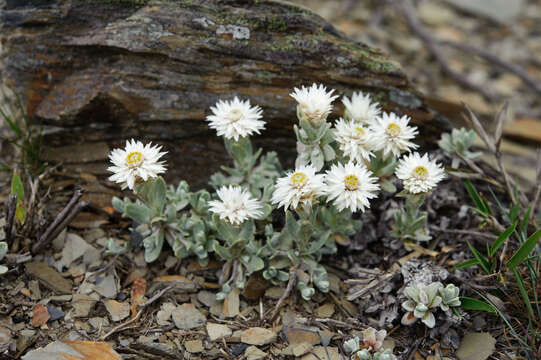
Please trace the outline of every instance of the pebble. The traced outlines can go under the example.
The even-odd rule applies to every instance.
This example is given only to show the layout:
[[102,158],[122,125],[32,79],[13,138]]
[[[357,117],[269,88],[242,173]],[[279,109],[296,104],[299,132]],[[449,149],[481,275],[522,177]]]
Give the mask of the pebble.
[[246,357],[247,360],[258,360],[263,359],[267,357],[267,353],[266,353],[255,346],[249,346],[245,351],[244,353]]
[[103,303],[111,316],[112,321],[120,321],[128,317],[130,313],[130,304],[127,302],[119,302],[115,300],[108,300]]
[[172,313],[172,317],[176,327],[182,330],[188,330],[196,328],[201,326],[206,323],[206,318],[200,311],[196,309],[194,305],[189,303],[178,306]]
[[232,330],[228,327],[224,325],[213,323],[207,323],[206,327],[207,331],[210,341],[215,341],[222,338],[230,336],[232,334]]
[[241,336],[241,342],[251,345],[263,345],[268,344],[272,342],[276,339],[276,333],[270,330],[259,327],[254,327],[244,331]]
[[195,340],[190,340],[185,342],[184,344],[185,350],[191,353],[198,353],[203,351],[204,349],[202,343],[203,342],[199,339]]

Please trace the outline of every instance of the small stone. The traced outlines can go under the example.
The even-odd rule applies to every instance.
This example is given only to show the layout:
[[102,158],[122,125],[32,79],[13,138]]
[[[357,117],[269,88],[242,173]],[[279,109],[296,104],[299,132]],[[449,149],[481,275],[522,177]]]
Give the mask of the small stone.
[[233,317],[237,316],[240,312],[240,306],[239,291],[236,287],[228,294],[224,300],[223,305],[223,315],[226,317]]
[[172,317],[176,327],[182,330],[188,330],[202,326],[206,323],[206,318],[200,311],[196,309],[194,305],[189,303],[178,306],[172,313]]
[[273,331],[259,327],[254,327],[249,329],[248,329],[243,332],[241,338],[241,342],[251,345],[263,345],[268,344],[272,342],[276,339],[276,335]]
[[31,280],[30,282],[29,280],[28,286],[31,294],[30,296],[32,300],[40,300],[41,298],[41,293],[39,285],[39,282],[36,280]]
[[209,291],[203,290],[197,294],[197,298],[201,303],[210,308],[217,304],[216,295],[216,294]]
[[313,345],[316,345],[320,343],[320,337],[317,329],[299,328],[292,327],[285,330],[285,335],[287,339],[290,344],[294,344],[309,343]]
[[299,344],[293,345],[292,354],[293,356],[298,357],[299,357],[305,354],[310,351],[313,347],[313,345],[309,343],[301,343]]
[[330,347],[316,346],[311,353],[304,355],[300,360],[316,360],[320,359],[333,360],[342,360],[338,350],[336,347]]
[[94,306],[96,302],[96,300],[88,295],[82,294],[74,294],[72,300],[71,304],[73,308],[73,313],[70,315],[73,317],[86,317]]
[[258,360],[263,359],[267,357],[267,353],[266,353],[255,346],[249,346],[245,351],[244,353],[246,357],[247,360]]
[[109,326],[109,322],[107,318],[99,317],[93,317],[95,318],[90,318],[88,321],[90,325],[96,329],[99,329],[104,327]]
[[187,351],[191,353],[198,353],[203,351],[204,349],[202,343],[203,342],[199,339],[195,340],[191,340],[184,342],[184,346],[186,350]]
[[50,315],[50,321],[54,321],[63,318],[65,315],[65,313],[60,309],[54,306],[50,305],[48,305],[47,308],[48,312]]
[[230,336],[232,334],[232,330],[228,327],[224,325],[213,323],[207,323],[206,327],[207,331],[210,341],[214,341],[222,338]]
[[285,288],[279,287],[271,287],[265,291],[265,297],[278,300],[278,298],[279,300],[285,291]]
[[175,290],[188,291],[195,290],[197,287],[196,283],[190,280],[183,276],[177,275],[169,275],[165,276],[161,276],[154,281],[160,284],[164,284],[164,286],[169,286],[169,285],[173,286]]
[[39,303],[34,306],[33,311],[32,325],[36,327],[39,327],[45,324],[51,317],[46,307],[42,304],[39,304]]
[[170,324],[171,315],[172,313],[176,308],[176,306],[172,303],[163,303],[160,310],[157,314],[156,317],[158,325],[162,326],[166,326]]
[[127,301],[122,303],[115,300],[108,300],[103,303],[111,316],[112,321],[120,321],[128,317],[130,313],[130,305]]
[[81,356],[85,359],[98,359],[117,360],[121,359],[120,355],[114,351],[109,343],[78,340],[65,340],[55,341],[50,343],[46,346],[31,351],[22,357],[23,360],[34,360],[57,359],[67,358],[82,359]]
[[327,330],[320,330],[319,332],[321,344],[324,346],[328,346],[330,343],[332,339],[335,334],[334,332]]
[[94,290],[101,295],[106,298],[115,298],[118,292],[116,282],[114,276],[111,274],[103,278],[98,278],[94,286]]
[[317,317],[324,318],[329,318],[334,314],[335,308],[333,303],[327,303],[322,305],[315,309],[315,313]]
[[72,294],[72,283],[69,279],[64,278],[55,270],[46,263],[44,262],[34,262],[25,264],[26,273],[36,278],[43,284],[50,289],[56,293],[61,294]]
[[83,238],[76,234],[72,233],[67,233],[65,244],[62,250],[62,255],[61,264],[66,267],[70,266],[72,262],[83,256],[85,252],[93,247],[86,242]]

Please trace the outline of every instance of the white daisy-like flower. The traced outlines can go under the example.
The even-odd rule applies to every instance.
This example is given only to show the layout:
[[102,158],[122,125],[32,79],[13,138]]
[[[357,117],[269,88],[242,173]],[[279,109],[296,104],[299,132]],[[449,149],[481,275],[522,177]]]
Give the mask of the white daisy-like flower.
[[253,198],[249,191],[239,186],[231,186],[224,186],[217,190],[217,194],[220,200],[215,200],[209,201],[209,209],[210,211],[219,215],[220,219],[225,219],[231,224],[238,225],[249,219],[256,219],[263,216],[263,206],[261,202]]
[[115,149],[109,154],[109,158],[113,165],[108,167],[108,171],[115,173],[109,177],[109,180],[122,184],[122,188],[128,187],[129,189],[133,189],[136,182],[140,180],[145,181],[151,178],[157,177],[161,173],[165,172],[165,162],[158,160],[167,152],[161,152],[162,146],[154,146],[150,143],[145,145],[142,142],[133,140],[126,141],[126,147],[123,149]]
[[410,119],[407,115],[400,117],[393,113],[384,113],[381,117],[376,118],[376,120],[371,126],[375,148],[374,150],[383,150],[383,155],[387,157],[392,154],[397,157],[403,152],[408,151],[411,149],[415,149],[419,146],[410,141],[419,133],[415,126],[408,126]]
[[335,124],[333,131],[334,137],[339,146],[339,149],[351,160],[358,162],[365,160],[367,161],[374,155],[372,152],[374,145],[372,141],[372,135],[370,130],[359,123],[346,121],[341,118]]
[[278,179],[276,185],[271,201],[279,207],[283,206],[286,211],[288,208],[297,209],[300,204],[305,209],[311,208],[313,202],[318,197],[324,194],[324,174],[316,174],[316,169],[310,165],[296,167],[295,171],[289,171],[286,176]]
[[430,192],[439,182],[445,178],[445,172],[441,165],[434,161],[431,161],[426,153],[421,157],[419,153],[416,152],[405,156],[399,161],[395,174],[398,178],[402,180],[406,191],[413,194]]
[[380,115],[381,111],[378,103],[373,102],[369,94],[365,94],[361,92],[353,92],[351,99],[345,96],[341,99],[345,107],[345,116],[349,118],[351,121],[358,122],[362,124],[371,124]]
[[298,108],[301,114],[307,118],[312,123],[317,126],[324,122],[332,110],[332,103],[339,95],[332,95],[334,90],[327,91],[326,87],[322,85],[318,85],[314,83],[311,87],[302,86],[301,88],[294,88],[294,92],[290,94],[298,103]]
[[325,179],[326,184],[327,202],[332,201],[339,211],[349,208],[353,212],[360,210],[361,212],[370,207],[369,199],[376,198],[379,187],[377,183],[377,178],[372,176],[372,172],[363,164],[356,164],[350,161],[345,165],[340,163],[332,165],[331,169],[327,173]]
[[211,107],[212,115],[207,116],[206,119],[209,123],[209,127],[216,130],[218,136],[223,136],[227,139],[233,139],[238,142],[239,137],[251,136],[254,132],[258,134],[264,129],[265,123],[262,119],[262,109],[258,106],[251,106],[249,100],[242,101],[236,97],[230,101],[219,100],[215,106]]

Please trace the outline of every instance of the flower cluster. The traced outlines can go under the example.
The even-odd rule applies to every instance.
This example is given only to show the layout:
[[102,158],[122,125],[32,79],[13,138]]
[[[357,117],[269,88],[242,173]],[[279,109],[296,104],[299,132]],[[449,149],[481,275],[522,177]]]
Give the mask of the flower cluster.
[[[410,153],[418,147],[413,141],[418,132],[408,116],[384,112],[369,95],[358,92],[342,99],[345,109],[344,115],[332,124],[329,120],[337,94],[323,85],[314,84],[308,87],[295,88],[291,95],[297,102],[298,123],[294,126],[298,155],[294,169],[283,171],[276,153],[263,154],[261,149],[254,151],[250,137],[261,132],[265,127],[262,109],[243,99],[219,100],[206,118],[210,128],[223,138],[226,150],[232,160],[232,165],[211,176],[210,184],[215,190],[192,192],[184,181],[176,188],[167,186],[160,176],[166,170],[161,147],[130,140],[124,149],[115,149],[110,153],[112,180],[131,190],[138,196],[137,201],[114,199],[113,206],[138,224],[135,230],[144,238],[145,260],[155,261],[166,241],[180,258],[195,254],[203,264],[207,262],[212,252],[226,262],[221,277],[222,292],[217,296],[222,299],[233,287],[242,288],[251,273],[262,270],[265,278],[272,282],[289,280],[290,271],[296,271],[296,287],[306,300],[318,289],[326,293],[329,287],[326,270],[319,263],[321,256],[337,252],[336,240],[353,235],[360,226],[360,222],[352,217],[352,213],[367,211],[381,190],[395,192],[392,175],[402,181],[404,191],[398,195],[406,196],[406,208],[397,210],[393,235],[403,239],[427,240],[426,214],[420,211],[425,194],[433,190],[444,177],[444,170],[426,154]],[[271,214],[276,208],[285,211],[285,227],[276,230]],[[112,243],[110,251],[124,251]]]
[[409,299],[402,303],[402,307],[407,311],[402,318],[402,324],[406,325],[410,325],[414,323],[419,319],[429,328],[434,328],[436,319],[433,313],[437,308],[447,312],[452,307],[456,307],[461,305],[459,297],[459,288],[452,284],[448,284],[445,288],[441,282],[434,282],[428,285],[416,284],[406,287],[404,292]]
[[383,349],[383,342],[387,334],[386,330],[375,331],[377,330],[371,327],[362,331],[363,342],[361,345],[360,339],[356,337],[346,341],[344,344],[344,349],[346,352],[351,354],[351,360],[396,360],[396,356],[393,354],[391,349]]

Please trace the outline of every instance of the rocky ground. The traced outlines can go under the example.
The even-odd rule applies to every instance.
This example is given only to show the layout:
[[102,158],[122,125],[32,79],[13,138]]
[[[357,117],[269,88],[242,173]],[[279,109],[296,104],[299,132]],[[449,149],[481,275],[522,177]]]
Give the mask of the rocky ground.
[[[351,239],[340,245],[338,255],[324,260],[331,285],[329,294],[317,293],[308,303],[296,294],[288,298],[274,317],[273,308],[285,289],[271,285],[258,276],[253,276],[243,292],[232,291],[222,303],[215,300],[221,263],[214,261],[202,268],[195,259],[179,261],[168,248],[155,263],[145,264],[141,248],[120,257],[107,254],[106,243],[111,238],[140,244],[140,239],[130,237],[130,222],[120,217],[109,204],[110,196],[120,194],[111,183],[87,174],[76,177],[59,167],[45,172],[40,187],[42,231],[70,199],[76,187],[81,187],[92,207],[82,212],[40,255],[32,255],[27,251],[35,234],[22,234],[18,238],[21,252],[8,258],[9,272],[0,277],[0,359],[56,359],[65,354],[80,354],[85,359],[219,359],[280,359],[284,358],[319,359],[347,359],[342,343],[369,326],[389,332],[385,344],[401,359],[512,359],[517,348],[499,317],[480,311],[460,311],[460,316],[447,317],[440,313],[434,330],[418,323],[412,326],[401,326],[403,286],[417,280],[457,284],[464,295],[477,297],[499,287],[499,283],[475,269],[454,270],[454,266],[471,257],[465,240],[481,248],[496,236],[480,228],[481,219],[468,207],[471,203],[460,179],[450,176],[426,202],[432,240],[424,245],[398,243],[389,234],[392,211],[397,208],[396,198],[382,197],[361,217],[364,229]],[[340,1],[298,0],[301,4],[313,9],[351,37],[384,49],[401,62],[405,70],[424,92],[441,99],[440,106],[449,107],[464,100],[476,113],[492,116],[506,98],[511,102],[516,118],[507,125],[504,146],[509,169],[520,174],[524,188],[531,188],[535,182],[535,147],[541,140],[540,122],[541,110],[540,91],[516,74],[449,45],[439,46],[449,67],[486,93],[458,84],[455,78],[442,72],[442,66],[427,49],[426,42],[410,29],[401,12],[388,1]],[[534,1],[497,1],[503,7],[488,6],[474,10],[469,1],[449,0],[445,1],[419,1],[415,13],[417,19],[437,41],[471,45],[491,52],[507,63],[519,65],[536,84],[541,84],[541,21],[541,6]],[[507,298],[501,303],[516,329],[520,329],[524,309]],[[491,167],[492,158],[486,154],[482,167],[490,174],[499,176]],[[7,201],[9,189],[6,184],[0,190],[0,202]],[[451,160],[437,149],[436,158],[449,166]],[[487,184],[481,181],[478,188],[488,194]],[[505,192],[496,192],[502,200]]]

